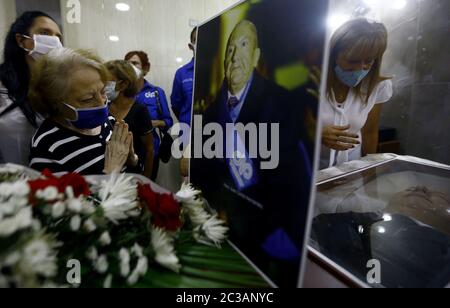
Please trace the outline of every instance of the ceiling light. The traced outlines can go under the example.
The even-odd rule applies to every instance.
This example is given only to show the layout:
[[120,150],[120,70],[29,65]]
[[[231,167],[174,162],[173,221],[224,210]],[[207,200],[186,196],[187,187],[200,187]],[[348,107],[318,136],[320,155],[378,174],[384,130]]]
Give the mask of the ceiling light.
[[334,14],[328,17],[328,25],[332,30],[333,32],[343,25],[345,23],[351,19],[352,18],[348,15],[340,14]]
[[395,0],[394,2],[393,0],[392,7],[397,10],[401,10],[406,7],[407,3],[407,1],[405,0]]
[[124,11],[122,12],[128,11],[130,10],[130,6],[126,3],[117,3],[116,5],[116,9],[120,11]]
[[369,6],[372,7],[376,5],[379,0],[364,0],[364,3]]

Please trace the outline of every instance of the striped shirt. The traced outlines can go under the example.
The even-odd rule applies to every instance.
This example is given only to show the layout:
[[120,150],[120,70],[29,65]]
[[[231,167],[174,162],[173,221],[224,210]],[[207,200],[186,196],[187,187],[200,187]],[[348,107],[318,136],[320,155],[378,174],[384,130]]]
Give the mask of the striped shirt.
[[62,175],[69,172],[74,172],[83,175],[92,175],[103,174],[105,159],[106,144],[110,139],[112,135],[112,127],[109,121],[103,125],[99,135],[93,136],[83,135],[66,128],[47,118],[40,127],[34,136],[31,141],[30,167],[36,170],[41,171],[48,169],[58,176]]

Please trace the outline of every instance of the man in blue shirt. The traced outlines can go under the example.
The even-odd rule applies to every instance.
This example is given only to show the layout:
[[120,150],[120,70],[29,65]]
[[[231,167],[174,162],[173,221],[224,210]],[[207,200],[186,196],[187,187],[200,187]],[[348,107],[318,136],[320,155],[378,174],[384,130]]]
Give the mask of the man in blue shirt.
[[[173,86],[173,91],[171,96],[172,110],[179,120],[180,123],[191,125],[192,101],[193,88],[194,68],[194,64],[195,62],[194,57],[189,63],[179,69],[176,73]],[[195,58],[195,49],[197,37],[197,27],[191,33],[191,42],[189,43],[189,47],[193,52]]]

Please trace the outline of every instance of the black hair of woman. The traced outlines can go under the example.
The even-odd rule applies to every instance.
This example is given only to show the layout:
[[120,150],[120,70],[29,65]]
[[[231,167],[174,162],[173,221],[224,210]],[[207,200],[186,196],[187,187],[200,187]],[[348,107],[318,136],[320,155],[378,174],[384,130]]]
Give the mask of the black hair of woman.
[[30,11],[22,14],[11,26],[5,40],[4,51],[4,61],[0,66],[0,81],[7,90],[9,98],[13,101],[13,104],[3,111],[0,117],[16,108],[20,108],[23,113],[32,126],[37,127],[37,114],[31,107],[28,101],[28,92],[30,77],[30,69],[25,59],[26,55],[26,51],[19,46],[16,39],[16,34],[18,34],[30,36],[30,29],[37,18],[41,17],[45,17],[55,21],[54,19],[44,12],[36,11]]

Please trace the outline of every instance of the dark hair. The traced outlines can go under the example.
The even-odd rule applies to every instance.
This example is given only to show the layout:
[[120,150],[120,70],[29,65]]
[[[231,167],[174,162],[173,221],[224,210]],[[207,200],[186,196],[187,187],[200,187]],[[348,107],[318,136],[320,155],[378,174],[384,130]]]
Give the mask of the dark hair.
[[198,27],[195,27],[192,31],[190,36],[190,40],[193,45],[194,42],[194,35],[198,34],[197,33]]
[[148,57],[147,53],[146,53],[142,51],[132,51],[128,53],[127,53],[124,59],[124,60],[129,61],[132,57],[136,55],[137,56],[140,58],[142,65],[142,69],[145,71],[150,70],[151,65]]
[[20,108],[30,123],[37,128],[36,114],[29,104],[28,97],[30,70],[25,60],[26,52],[18,46],[16,39],[16,34],[30,35],[29,31],[35,20],[40,17],[46,17],[54,21],[54,19],[47,14],[39,11],[30,11],[22,14],[12,25],[5,39],[4,52],[4,61],[0,66],[0,80],[5,88],[8,90],[8,96],[14,103],[0,114],[2,116],[16,108]]

